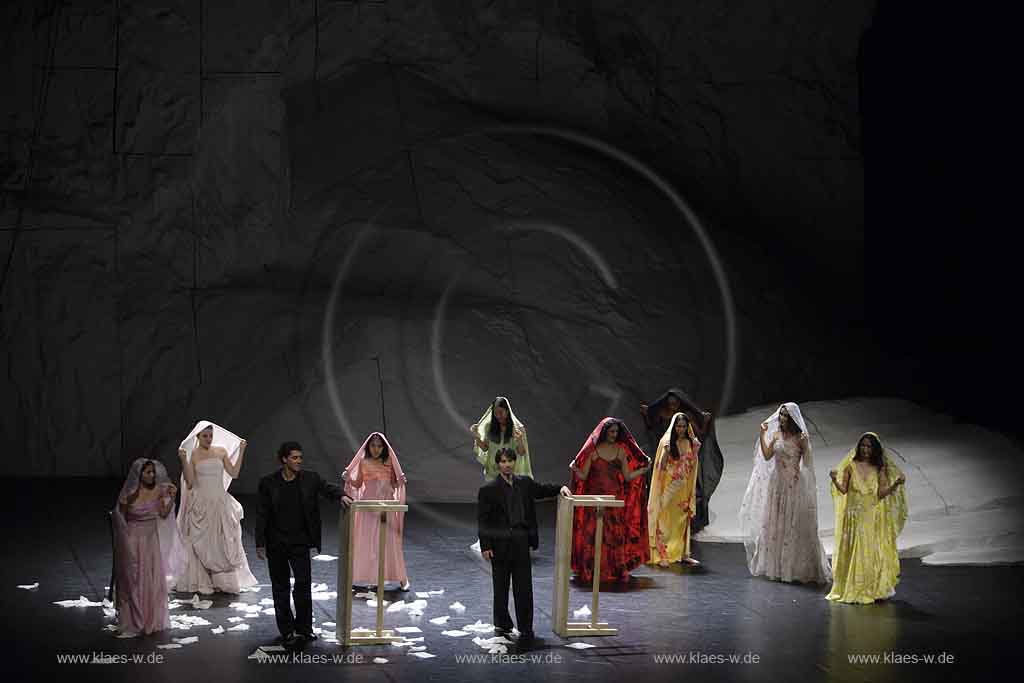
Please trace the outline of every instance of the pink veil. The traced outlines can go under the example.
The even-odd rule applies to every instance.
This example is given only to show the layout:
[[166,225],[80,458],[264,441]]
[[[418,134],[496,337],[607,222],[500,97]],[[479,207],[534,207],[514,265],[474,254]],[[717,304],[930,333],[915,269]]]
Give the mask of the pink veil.
[[[355,483],[358,479],[359,471],[362,461],[367,455],[367,446],[370,439],[374,436],[379,436],[389,451],[388,463],[397,479],[397,484],[394,494],[394,500],[402,504],[406,503],[406,478],[400,465],[397,452],[381,432],[372,432],[364,441],[346,468],[344,485],[345,493],[354,500],[362,500],[366,489],[365,481],[360,487],[356,488]],[[398,533],[402,534],[404,523],[404,512],[391,513],[393,522]]]
[[[123,553],[127,552],[127,521],[119,508],[121,504],[127,504],[128,497],[136,491],[140,485],[141,471],[146,464],[152,462],[155,468],[156,486],[165,496],[167,488],[171,483],[165,467],[161,462],[147,458],[138,458],[133,462],[119,494],[117,503],[113,508],[112,513],[118,557],[117,562],[131,562],[133,558],[125,557]],[[185,557],[182,542],[173,514],[168,514],[166,518],[156,517],[156,523],[164,576],[173,578],[184,568]]]

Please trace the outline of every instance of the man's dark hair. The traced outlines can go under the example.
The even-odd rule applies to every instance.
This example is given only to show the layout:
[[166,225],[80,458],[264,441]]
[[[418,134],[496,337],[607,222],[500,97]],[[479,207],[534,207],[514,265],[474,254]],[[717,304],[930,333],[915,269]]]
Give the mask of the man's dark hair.
[[503,448],[498,450],[495,454],[494,459],[495,464],[499,463],[502,456],[505,456],[509,458],[513,461],[517,460],[517,454],[515,450],[511,448]]
[[282,443],[277,452],[279,462],[283,462],[288,457],[292,451],[301,451],[302,449],[301,445],[297,442],[293,441],[289,441]]

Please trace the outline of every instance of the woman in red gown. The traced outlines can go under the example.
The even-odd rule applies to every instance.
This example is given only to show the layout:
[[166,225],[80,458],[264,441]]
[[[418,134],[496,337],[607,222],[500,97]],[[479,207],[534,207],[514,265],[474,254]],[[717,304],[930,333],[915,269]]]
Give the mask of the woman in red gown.
[[[642,450],[621,420],[607,416],[598,425],[585,442],[570,466],[573,473],[572,491],[574,495],[613,495],[625,502],[624,508],[605,508],[602,534],[601,581],[627,581],[630,577],[629,572],[649,560],[649,549],[643,476],[650,467],[650,459]],[[581,507],[575,510],[571,567],[577,578],[584,582],[592,582],[596,523],[595,508]]]

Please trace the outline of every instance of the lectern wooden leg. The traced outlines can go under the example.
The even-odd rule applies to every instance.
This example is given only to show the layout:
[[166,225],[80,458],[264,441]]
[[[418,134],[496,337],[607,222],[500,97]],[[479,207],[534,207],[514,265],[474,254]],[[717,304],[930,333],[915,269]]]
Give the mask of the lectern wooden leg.
[[360,631],[349,633],[348,644],[359,645],[384,644],[403,640],[402,636],[393,634],[393,630],[387,630],[383,628],[385,610],[384,601],[385,555],[386,547],[387,520],[387,512],[380,512],[380,519],[378,541],[378,558],[376,628],[375,632]]

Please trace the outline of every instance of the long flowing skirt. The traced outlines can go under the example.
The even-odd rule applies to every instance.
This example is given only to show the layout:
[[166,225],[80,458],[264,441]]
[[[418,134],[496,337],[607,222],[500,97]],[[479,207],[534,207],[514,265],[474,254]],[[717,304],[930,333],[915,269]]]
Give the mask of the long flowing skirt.
[[115,569],[115,598],[119,630],[126,634],[149,634],[169,628],[168,597],[167,581],[164,575],[157,524],[155,518],[142,521],[130,521],[118,531],[117,539]]
[[182,539],[186,561],[185,568],[175,581],[175,590],[208,594],[218,591],[226,593],[238,593],[259,583],[251,572],[243,547],[241,531],[242,506],[231,494],[224,493],[210,496],[201,494],[192,496],[186,515],[186,523]]
[[[353,582],[362,585],[376,584],[378,576],[380,514],[368,513],[364,512],[357,515],[354,521],[353,556]],[[387,513],[387,528],[385,532],[385,567],[384,580],[404,583],[409,580],[404,560],[402,532],[402,512]],[[384,480],[366,480],[362,498],[366,500],[391,500],[394,494],[394,490],[389,482]]]

